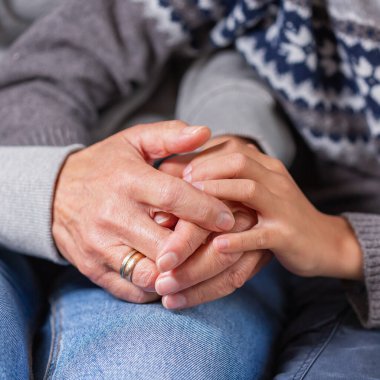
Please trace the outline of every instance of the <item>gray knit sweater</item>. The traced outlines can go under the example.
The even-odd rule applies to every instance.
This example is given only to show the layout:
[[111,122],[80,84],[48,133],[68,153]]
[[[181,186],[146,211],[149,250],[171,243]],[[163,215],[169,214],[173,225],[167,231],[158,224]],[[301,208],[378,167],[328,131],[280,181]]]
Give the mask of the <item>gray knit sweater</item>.
[[[0,217],[0,240],[1,244],[23,253],[61,261],[51,235],[51,200],[57,173],[68,154],[91,142],[94,128],[98,124],[99,112],[120,98],[131,99],[136,92],[146,87],[159,76],[167,60],[174,54],[193,54],[195,45],[201,46],[204,42],[199,31],[223,15],[216,2],[205,10],[193,9],[184,2],[176,1],[167,2],[136,0],[68,0],[35,25],[15,43],[0,65],[0,141],[4,147],[0,149],[0,198],[3,202]],[[365,262],[365,286],[362,291],[354,290],[349,296],[365,327],[380,327],[380,215],[347,213],[347,217],[354,229],[362,246]],[[216,133],[226,132],[252,136],[249,125],[228,131],[215,129]],[[182,14],[182,23],[178,23],[178,14]],[[356,160],[355,165],[360,167],[360,163]],[[29,147],[33,145],[47,148]],[[21,149],[20,145],[30,146]]]

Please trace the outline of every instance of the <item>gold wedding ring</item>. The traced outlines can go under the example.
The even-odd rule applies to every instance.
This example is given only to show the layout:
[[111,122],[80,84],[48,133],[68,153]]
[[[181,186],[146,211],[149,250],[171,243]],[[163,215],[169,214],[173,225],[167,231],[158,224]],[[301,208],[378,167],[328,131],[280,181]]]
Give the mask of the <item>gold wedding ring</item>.
[[138,262],[142,259],[146,257],[146,256],[136,250],[132,250],[132,251],[128,253],[126,257],[124,259],[120,268],[120,276],[130,282],[132,282],[132,277],[134,269]]

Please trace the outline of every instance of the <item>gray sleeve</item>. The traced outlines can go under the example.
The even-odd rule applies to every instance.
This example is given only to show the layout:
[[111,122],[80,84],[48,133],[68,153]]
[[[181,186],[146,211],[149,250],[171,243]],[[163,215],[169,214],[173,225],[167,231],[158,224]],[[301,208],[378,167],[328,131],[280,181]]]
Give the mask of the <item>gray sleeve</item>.
[[52,211],[53,194],[58,173],[68,154],[82,148],[79,144],[66,147],[0,147],[0,161],[1,165],[0,176],[0,202],[1,206],[0,221],[0,243],[8,248],[21,253],[49,259],[58,263],[66,262],[59,253],[54,243],[51,230],[52,222]]
[[369,328],[380,328],[380,215],[355,213],[345,213],[343,215],[349,222],[354,230],[360,244],[363,253],[364,265],[364,282],[345,281],[345,286],[347,291],[347,295],[350,302],[364,327]]
[[280,112],[274,98],[269,92],[254,76],[252,71],[245,63],[238,53],[231,51],[223,51],[200,60],[189,70],[181,85],[177,106],[177,117],[193,125],[206,125],[211,128],[214,135],[232,134],[250,138],[256,141],[264,152],[281,160],[289,167],[295,156],[296,149],[294,140],[289,130],[289,126]]
[[159,75],[163,66],[174,51],[188,47],[189,34],[180,22],[171,21],[172,7],[164,7],[160,10],[149,1],[108,0],[67,0],[37,22],[20,38],[15,42],[0,64],[0,145],[66,145],[74,143],[87,144],[91,142],[91,131],[96,125],[100,111],[118,99],[128,97],[151,80]]
[[[51,233],[51,210],[54,185],[62,163],[74,144],[85,146],[91,143],[92,130],[97,125],[99,112],[117,99],[128,97],[158,75],[170,55],[179,49],[186,50],[190,39],[190,23],[169,5],[157,6],[156,2],[123,0],[64,0],[50,13],[34,24],[9,50],[0,63],[0,167],[1,204],[5,204],[0,217],[0,244],[24,253],[60,261]],[[208,21],[193,11],[194,26]],[[39,146],[51,146],[44,149]]]

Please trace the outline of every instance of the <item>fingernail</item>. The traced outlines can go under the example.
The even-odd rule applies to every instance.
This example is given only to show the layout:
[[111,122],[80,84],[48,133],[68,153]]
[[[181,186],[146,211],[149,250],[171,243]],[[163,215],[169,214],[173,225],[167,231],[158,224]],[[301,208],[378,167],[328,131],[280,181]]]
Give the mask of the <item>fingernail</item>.
[[186,182],[191,183],[192,179],[192,175],[190,173],[186,175],[182,178],[186,181]]
[[154,221],[158,224],[162,224],[170,220],[170,217],[168,216],[157,215],[154,217]]
[[157,266],[159,270],[161,273],[169,271],[173,269],[174,269],[178,262],[178,258],[176,254],[173,252],[168,252],[163,255],[157,259]]
[[192,169],[192,165],[190,164],[188,165],[187,165],[185,169],[183,171],[183,176],[186,176],[187,174],[191,173]]
[[220,213],[216,221],[216,227],[217,227],[223,230],[229,230],[233,227],[235,222],[233,217],[228,213],[227,212],[224,212]]
[[206,127],[203,126],[193,126],[189,127],[185,127],[182,131],[183,134],[190,135],[194,135],[198,133],[200,131]]
[[186,297],[181,294],[176,294],[174,295],[166,296],[162,298],[162,302],[165,308],[170,309],[178,309],[182,308],[186,306],[187,302]]
[[198,189],[202,191],[204,190],[204,184],[201,182],[196,182],[192,183],[193,186]]
[[158,294],[163,295],[167,295],[171,293],[175,293],[179,288],[177,281],[173,278],[169,276],[165,276],[165,277],[160,278],[156,281],[156,285],[155,287]]
[[218,238],[216,239],[215,240],[215,244],[217,248],[218,249],[222,250],[228,248],[229,246],[229,241],[228,239]]

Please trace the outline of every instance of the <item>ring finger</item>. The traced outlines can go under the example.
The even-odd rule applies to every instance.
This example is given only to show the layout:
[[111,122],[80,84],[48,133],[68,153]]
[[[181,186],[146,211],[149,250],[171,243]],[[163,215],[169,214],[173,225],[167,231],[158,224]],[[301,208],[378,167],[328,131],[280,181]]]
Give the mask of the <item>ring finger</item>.
[[126,280],[120,277],[119,273],[112,271],[107,271],[102,277],[97,284],[109,292],[116,297],[125,301],[136,303],[145,303],[152,302],[160,298],[156,293],[152,292],[146,292],[141,288]]
[[181,309],[195,306],[221,298],[232,293],[237,289],[244,285],[244,283],[254,276],[261,268],[269,262],[271,256],[261,252],[246,252],[239,261],[235,263],[232,267],[216,276],[195,286],[185,290],[180,293],[167,295],[162,298],[162,302],[165,308],[172,309]]
[[[224,271],[238,261],[243,254],[243,252],[229,254],[225,255],[218,252],[211,243],[202,246],[180,266],[173,270],[159,275],[156,282],[156,290],[159,294],[163,295],[177,292],[192,286],[215,276]],[[234,227],[234,232],[243,231],[252,227],[257,222],[251,215],[241,212],[235,213],[236,223]]]

